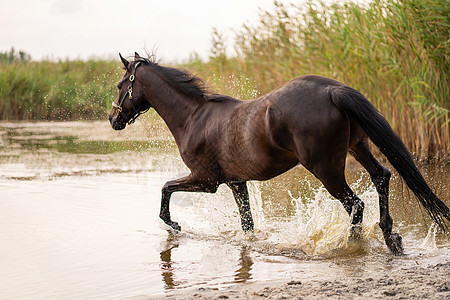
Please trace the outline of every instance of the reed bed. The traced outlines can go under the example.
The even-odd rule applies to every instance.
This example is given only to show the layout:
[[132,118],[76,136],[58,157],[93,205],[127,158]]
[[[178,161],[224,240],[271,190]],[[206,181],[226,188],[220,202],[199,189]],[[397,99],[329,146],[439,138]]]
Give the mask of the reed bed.
[[119,62],[95,60],[83,61],[29,61],[14,60],[0,62],[0,120],[68,120],[105,118],[107,114],[107,109],[115,98],[117,94],[116,83],[123,74]]
[[[236,52],[230,55],[226,50],[227,40],[224,33],[213,29],[210,58],[205,62],[194,55],[188,62],[179,66],[196,73],[207,81],[212,91],[231,95],[241,99],[255,98],[302,74],[318,74],[334,78],[361,91],[379,109],[415,156],[422,159],[436,158],[448,162],[450,158],[449,84],[450,74],[450,4],[448,0],[374,0],[369,3],[360,4],[349,2],[337,4],[326,4],[319,1],[302,2],[286,5],[275,2],[271,11],[261,11],[259,22],[234,29],[234,38],[231,42]],[[105,118],[117,93],[115,85],[123,73],[119,61],[90,60],[86,61],[31,61],[24,52],[16,57],[0,55],[0,120],[64,120]]]
[[262,12],[258,24],[245,25],[235,32],[234,44],[236,55],[227,55],[224,34],[213,30],[212,55],[208,63],[191,62],[190,67],[194,68],[219,89],[246,98],[253,96],[255,89],[260,94],[268,92],[285,82],[303,74],[318,74],[334,78],[357,89],[367,96],[387,119],[414,155],[423,159],[436,158],[448,161],[450,153],[449,111],[450,43],[450,2],[446,0],[405,0],[399,1],[375,0],[367,4],[346,3],[340,4],[327,4],[316,1],[289,5],[274,2],[273,10]]

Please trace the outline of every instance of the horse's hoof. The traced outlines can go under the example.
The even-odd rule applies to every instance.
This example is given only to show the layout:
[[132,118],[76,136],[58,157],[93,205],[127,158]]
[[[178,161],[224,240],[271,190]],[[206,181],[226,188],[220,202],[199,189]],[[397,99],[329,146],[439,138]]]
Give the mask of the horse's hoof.
[[181,227],[177,222],[169,221],[165,223],[173,229],[177,231],[181,231]]
[[403,255],[404,251],[402,244],[402,237],[397,233],[392,233],[388,235],[390,236],[385,236],[385,240],[386,244],[392,253],[396,256]]
[[349,240],[352,241],[357,241],[361,240],[362,236],[362,226],[360,225],[353,225],[350,229]]

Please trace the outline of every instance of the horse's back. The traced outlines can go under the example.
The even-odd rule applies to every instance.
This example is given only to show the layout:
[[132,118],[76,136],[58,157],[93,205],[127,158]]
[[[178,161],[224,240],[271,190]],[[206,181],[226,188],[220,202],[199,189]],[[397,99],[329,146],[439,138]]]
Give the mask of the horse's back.
[[321,127],[325,126],[329,122],[335,119],[347,118],[332,102],[328,91],[328,87],[333,86],[343,86],[343,84],[335,80],[329,78],[316,75],[305,75],[296,78],[283,85],[265,96],[263,101],[268,101],[267,116],[267,120],[269,127],[282,129],[284,130],[289,129],[298,132],[304,131],[315,132]]
[[294,113],[298,110],[304,110],[308,108],[315,110],[322,108],[329,107],[333,104],[331,103],[328,88],[332,86],[346,86],[342,83],[330,78],[317,75],[303,75],[288,82],[261,98],[267,98],[274,106],[288,106],[288,108],[295,110]]

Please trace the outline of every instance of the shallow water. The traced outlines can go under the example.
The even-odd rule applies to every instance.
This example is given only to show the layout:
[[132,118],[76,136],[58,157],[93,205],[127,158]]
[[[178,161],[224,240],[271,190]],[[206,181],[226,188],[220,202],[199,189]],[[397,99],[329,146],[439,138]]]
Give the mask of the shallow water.
[[[166,129],[158,123],[140,122],[120,132],[113,131],[106,122],[73,122],[69,123],[0,123],[0,283],[0,299],[108,299],[150,297],[161,295],[174,289],[222,288],[228,285],[271,280],[307,280],[317,278],[335,278],[375,273],[416,265],[425,265],[450,261],[449,239],[441,233],[436,233],[428,218],[395,175],[391,184],[391,208],[395,228],[403,237],[406,256],[393,257],[384,244],[377,222],[377,195],[366,174],[352,161],[348,162],[348,181],[366,204],[363,228],[363,240],[358,244],[348,242],[348,217],[339,202],[333,199],[310,174],[298,167],[269,182],[249,182],[252,210],[256,226],[255,234],[243,234],[240,229],[238,213],[230,191],[223,185],[215,195],[179,193],[173,195],[171,206],[172,217],[182,225],[182,233],[171,232],[158,218],[161,186],[167,181],[188,174]],[[438,195],[449,205],[450,167],[429,166],[420,168]]]

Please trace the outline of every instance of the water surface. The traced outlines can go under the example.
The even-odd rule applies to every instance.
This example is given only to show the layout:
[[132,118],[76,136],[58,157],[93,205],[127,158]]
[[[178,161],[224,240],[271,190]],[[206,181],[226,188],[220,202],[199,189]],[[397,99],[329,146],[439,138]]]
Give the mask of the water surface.
[[[333,199],[313,176],[300,167],[267,182],[251,182],[249,186],[256,229],[254,234],[243,234],[240,229],[238,213],[230,191],[223,185],[215,195],[179,193],[173,195],[171,206],[172,216],[182,227],[182,233],[171,232],[158,218],[161,188],[166,181],[188,174],[167,129],[159,123],[140,122],[120,132],[112,131],[107,122],[72,122],[68,123],[0,123],[0,294],[1,299],[120,299],[161,296],[175,289],[193,290],[203,287],[222,288],[228,285],[270,280],[307,280],[317,278],[334,278],[374,273],[416,265],[426,265],[450,261],[449,240],[441,233],[436,233],[428,218],[395,174],[391,184],[391,207],[395,229],[403,236],[406,256],[393,257],[384,244],[378,224],[377,195],[366,174],[352,161],[348,162],[348,180],[352,187],[366,203],[362,242],[354,244],[348,242],[348,217],[339,202]],[[449,166],[425,166],[420,169],[442,200],[449,204]]]

